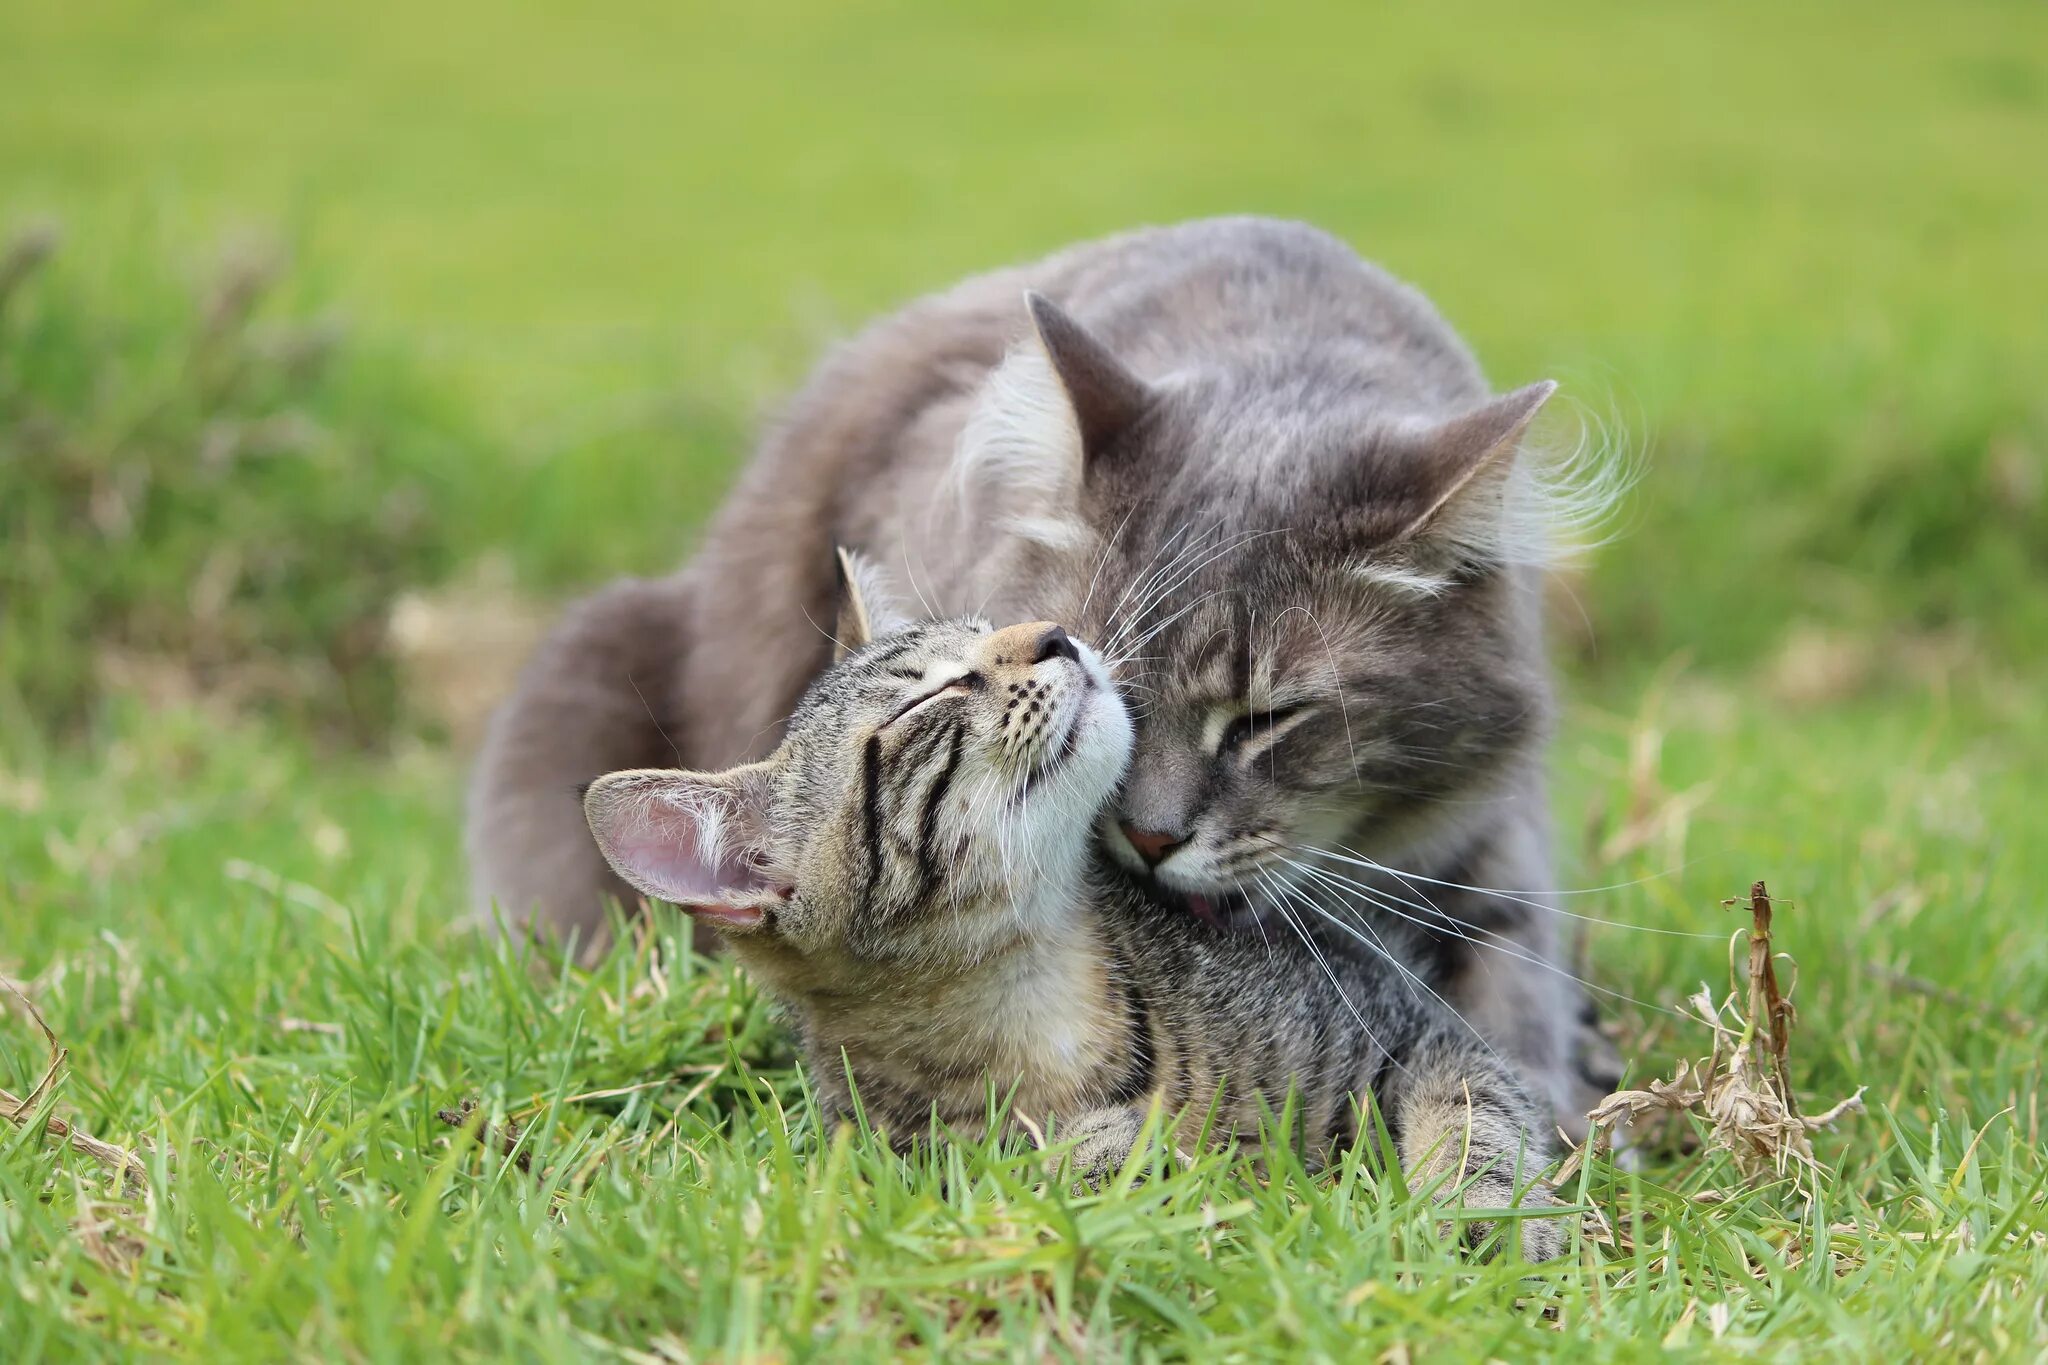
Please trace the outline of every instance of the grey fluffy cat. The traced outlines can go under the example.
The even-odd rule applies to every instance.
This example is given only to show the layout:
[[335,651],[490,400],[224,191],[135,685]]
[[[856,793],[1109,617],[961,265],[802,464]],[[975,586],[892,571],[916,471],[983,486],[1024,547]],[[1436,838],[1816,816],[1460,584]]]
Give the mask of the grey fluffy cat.
[[[1156,1104],[1183,1145],[1257,1132],[1262,1107],[1276,1113],[1292,1089],[1308,1151],[1320,1158],[1357,1140],[1360,1103],[1375,1102],[1407,1172],[1486,1209],[1548,1202],[1540,1186],[1523,1192],[1516,1175],[1548,1156],[1537,1108],[1490,1049],[1391,971],[1348,961],[1334,967],[1292,939],[1270,943],[1155,906],[1120,876],[1093,872],[1093,826],[1129,761],[1133,727],[1106,669],[1092,650],[1049,622],[994,629],[972,618],[893,627],[872,641],[857,591],[839,635],[854,650],[809,689],[769,758],[720,773],[638,769],[600,777],[584,797],[590,827],[610,864],[630,885],[717,921],[738,958],[791,1012],[829,1119],[852,1116],[848,1071],[868,1120],[899,1144],[921,1137],[934,1115],[958,1132],[985,1127],[991,1082],[1022,1120],[1076,1139],[1076,1167],[1093,1176],[1122,1165]],[[1561,1250],[1555,1219],[1528,1219],[1521,1224],[1524,1253],[1543,1260]],[[1491,1225],[1469,1225],[1475,1244]]]
[[473,784],[468,835],[479,900],[562,927],[594,924],[605,895],[631,895],[590,846],[574,791],[599,772],[660,764],[715,770],[769,753],[804,689],[829,661],[834,543],[862,545],[934,615],[1055,620],[1102,644],[1119,684],[1139,699],[1132,768],[1098,833],[1110,857],[1148,897],[1200,918],[1317,940],[1320,952],[1378,957],[1415,930],[1407,964],[1472,1022],[1575,1133],[1603,1077],[1586,1077],[1581,993],[1562,965],[1541,760],[1552,704],[1538,617],[1540,568],[1571,508],[1520,445],[1551,384],[1493,397],[1470,353],[1422,297],[1310,227],[1232,218],[1136,232],[967,281],[878,322],[828,358],[763,445],[688,566],[668,580],[622,582],[573,608],[495,721]]

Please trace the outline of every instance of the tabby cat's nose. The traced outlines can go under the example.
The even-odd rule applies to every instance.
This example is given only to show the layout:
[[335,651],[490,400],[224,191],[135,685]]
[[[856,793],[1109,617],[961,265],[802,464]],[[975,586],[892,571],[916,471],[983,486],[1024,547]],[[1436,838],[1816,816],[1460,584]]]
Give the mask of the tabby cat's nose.
[[1124,836],[1148,866],[1155,867],[1185,842],[1185,838],[1162,832],[1141,830],[1127,823],[1121,823],[1120,828]]
[[1043,662],[1059,656],[1079,663],[1079,654],[1076,644],[1060,625],[1052,625],[1037,639],[1032,660],[1034,664]]

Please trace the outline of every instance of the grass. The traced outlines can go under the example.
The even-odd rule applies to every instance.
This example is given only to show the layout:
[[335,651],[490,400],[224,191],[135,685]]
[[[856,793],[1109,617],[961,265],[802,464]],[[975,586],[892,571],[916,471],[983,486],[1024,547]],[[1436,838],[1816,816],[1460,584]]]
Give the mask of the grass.
[[[10,495],[0,571],[0,957],[70,1049],[54,1112],[144,1156],[148,1193],[124,1193],[94,1161],[0,1124],[0,1332],[9,1360],[1020,1356],[1630,1358],[1650,1354],[2028,1359],[2048,1328],[2048,1173],[2039,1120],[2048,855],[2035,837],[2042,803],[2048,333],[2048,182],[2048,18],[2030,6],[1441,9],[1041,6],[994,19],[952,7],[534,10],[355,6],[347,18],[233,1],[178,9],[90,0],[0,10],[0,228],[52,213],[65,247],[0,322],[44,329],[0,356],[0,434],[36,406],[173,489],[164,533],[113,537]],[[1505,383],[1553,372],[1645,452],[1626,533],[1575,587],[1594,632],[1566,648],[1573,704],[1557,750],[1560,828],[1591,954],[1641,1078],[1704,1050],[1703,1034],[1660,1010],[1726,973],[1724,898],[1768,878],[1799,970],[1796,1068],[1810,1099],[1869,1085],[1870,1113],[1821,1138],[1818,1194],[1738,1189],[1724,1160],[1657,1149],[1566,1190],[1611,1229],[1538,1278],[1452,1257],[1421,1208],[1357,1173],[1254,1172],[1228,1155],[1078,1198],[1017,1151],[972,1149],[920,1164],[816,1127],[781,1030],[741,977],[631,938],[584,966],[458,928],[457,755],[399,734],[381,755],[342,746],[303,713],[49,694],[103,630],[84,585],[145,598],[173,626],[206,529],[230,545],[298,545],[279,528],[322,527],[323,592],[230,593],[267,649],[291,651],[390,591],[505,549],[535,594],[667,566],[728,476],[762,401],[798,376],[828,332],[961,272],[1122,224],[1249,207],[1316,218],[1430,290]],[[230,416],[312,410],[346,456],[210,503],[187,479],[205,431],[173,366],[227,228],[275,224],[297,265],[258,322],[288,330],[347,316],[336,370]],[[398,551],[369,548],[379,494],[416,479],[433,513]],[[0,1024],[0,1088],[33,1091],[47,1057],[18,1009]],[[531,1171],[434,1117],[474,1096],[493,1128],[516,1117]],[[50,493],[15,457],[0,486]]]
[[[1512,1358],[1630,1354],[1660,1341],[1791,1356],[1824,1337],[1853,1355],[2025,1355],[2039,1338],[2048,1267],[2035,1025],[2047,952],[2027,900],[2048,869],[2021,838],[2041,755],[1954,733],[1943,742],[1881,711],[1858,710],[1783,736],[1777,762],[1734,766],[1723,755],[1758,751],[1755,723],[1672,722],[1664,781],[1721,783],[1686,839],[1624,858],[1605,878],[1676,872],[1575,904],[1611,919],[1719,934],[1734,926],[1711,898],[1761,870],[1798,903],[1780,918],[1781,943],[1800,958],[1798,1063],[1809,1098],[1870,1084],[1871,1113],[1818,1144],[1830,1172],[1811,1206],[1786,1189],[1741,1192],[1724,1160],[1653,1154],[1635,1174],[1599,1162],[1581,1191],[1624,1240],[1583,1245],[1576,1263],[1524,1284],[1505,1265],[1460,1266],[1414,1209],[1349,1169],[1316,1179],[1286,1166],[1266,1180],[1219,1156],[1132,1188],[1076,1199],[1015,1152],[969,1151],[923,1166],[816,1128],[781,1034],[742,977],[683,957],[665,920],[662,959],[630,941],[586,969],[451,928],[453,829],[424,768],[336,760],[311,784],[307,754],[191,716],[158,716],[88,770],[57,759],[41,770],[40,806],[4,836],[11,919],[34,947],[34,994],[75,1058],[62,1105],[93,1132],[143,1149],[154,1193],[122,1200],[94,1162],[11,1137],[0,1157],[0,1269],[17,1358],[76,1359],[125,1347],[206,1359],[806,1354],[832,1359],[932,1354],[1374,1355],[1399,1348]],[[1595,976],[1652,1002],[1724,977],[1723,944],[1597,928]],[[1624,805],[1636,784],[1600,776],[1643,727],[1582,714],[1573,755],[1575,797]],[[445,1128],[433,1115],[467,1097],[522,1120],[535,1174]],[[1700,1049],[1701,1031],[1651,1011],[1620,1009],[1650,1063]],[[44,1060],[25,1020],[9,1036],[0,1084],[25,1094]],[[1890,986],[1892,974],[1937,978],[1969,1004]],[[177,776],[175,797],[136,775]]]

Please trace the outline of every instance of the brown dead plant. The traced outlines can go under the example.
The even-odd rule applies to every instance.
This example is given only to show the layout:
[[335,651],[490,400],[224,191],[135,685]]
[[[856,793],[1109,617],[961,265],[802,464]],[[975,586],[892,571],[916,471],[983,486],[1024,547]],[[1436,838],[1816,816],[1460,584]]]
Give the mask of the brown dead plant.
[[[1726,900],[1725,906],[1747,905],[1751,923],[1731,938],[1730,993],[1717,1004],[1705,984],[1689,999],[1690,1014],[1712,1032],[1711,1052],[1703,1059],[1681,1061],[1670,1079],[1652,1079],[1644,1088],[1615,1091],[1588,1113],[1592,1128],[1586,1143],[1566,1160],[1556,1179],[1561,1182],[1576,1172],[1591,1151],[1610,1149],[1620,1128],[1693,1116],[1704,1122],[1709,1143],[1729,1153],[1742,1180],[1753,1185],[1773,1178],[1805,1183],[1819,1174],[1810,1135],[1861,1109],[1863,1089],[1816,1115],[1803,1115],[1791,1079],[1791,1038],[1797,1018],[1789,987],[1781,986],[1776,968],[1793,960],[1772,950],[1773,899],[1759,880],[1745,900]],[[1745,948],[1739,968],[1736,955]]]
[[[6,981],[7,991],[18,999],[44,1038],[48,1051],[47,1067],[29,1094],[21,1098],[0,1087],[0,1117],[21,1127],[32,1123],[60,1081],[69,1054],[32,1000],[14,982]],[[137,1155],[126,1149],[99,1139],[68,1121],[48,1114],[43,1121],[44,1134],[89,1156],[121,1175],[127,1193],[138,1194],[148,1191],[147,1171]]]

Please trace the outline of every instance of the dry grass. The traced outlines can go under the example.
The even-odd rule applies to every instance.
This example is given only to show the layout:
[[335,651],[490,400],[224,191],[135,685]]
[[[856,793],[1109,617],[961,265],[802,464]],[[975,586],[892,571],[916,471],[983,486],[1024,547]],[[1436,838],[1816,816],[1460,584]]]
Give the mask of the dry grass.
[[146,1167],[136,1153],[99,1139],[72,1122],[49,1114],[44,1106],[54,1098],[70,1055],[31,998],[11,981],[5,983],[8,994],[20,1003],[41,1035],[48,1050],[48,1062],[35,1086],[23,1097],[0,1088],[0,1118],[25,1127],[40,1126],[45,1136],[93,1158],[119,1177],[128,1191],[137,1194],[147,1191],[149,1184]]
[[1594,1127],[1585,1147],[1568,1158],[1556,1177],[1561,1183],[1575,1175],[1591,1150],[1609,1150],[1623,1129],[1639,1142],[1658,1143],[1661,1136],[1648,1130],[1686,1117],[1700,1120],[1710,1144],[1732,1158],[1737,1173],[1751,1186],[1792,1176],[1798,1183],[1818,1180],[1822,1170],[1813,1153],[1811,1135],[1862,1109],[1864,1087],[1813,1116],[1804,1116],[1793,1079],[1792,1036],[1797,1017],[1789,989],[1780,985],[1778,968],[1793,966],[1790,956],[1773,950],[1773,921],[1778,905],[1758,880],[1746,900],[1722,902],[1746,907],[1752,922],[1731,941],[1730,993],[1717,1003],[1705,985],[1688,1000],[1693,1018],[1711,1032],[1711,1052],[1704,1059],[1680,1061],[1672,1077],[1612,1093],[1589,1113]]

